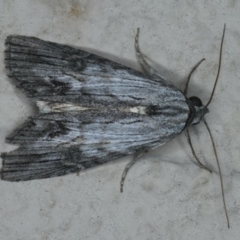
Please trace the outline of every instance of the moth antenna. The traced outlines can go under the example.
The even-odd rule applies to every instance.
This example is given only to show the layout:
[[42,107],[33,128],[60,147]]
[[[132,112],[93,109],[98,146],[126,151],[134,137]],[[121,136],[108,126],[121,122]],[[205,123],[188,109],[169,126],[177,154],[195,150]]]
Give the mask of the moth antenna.
[[137,156],[130,162],[127,164],[122,174],[121,180],[120,183],[120,192],[123,192],[124,181],[129,170],[136,161],[145,154],[148,150],[146,150],[142,152]]
[[217,163],[220,179],[222,195],[222,197],[224,208],[225,213],[227,222],[228,228],[230,228],[230,224],[227,210],[224,191],[223,181],[220,165],[217,153],[215,144],[213,138],[212,134],[208,125],[205,119],[204,118],[204,123],[209,133],[211,140],[215,156]]
[[200,167],[210,172],[211,173],[213,172],[207,167],[203,164],[201,162],[197,156],[193,147],[190,135],[188,129],[186,129],[186,133],[187,139],[191,149],[193,155],[198,163],[199,167]]
[[188,91],[188,87],[192,73],[198,68],[198,66],[206,59],[204,58],[200,60],[192,69],[188,76],[188,77],[185,87],[184,91],[184,95],[186,96]]
[[220,49],[219,62],[218,66],[218,70],[216,78],[212,92],[209,100],[207,104],[206,103],[206,107],[211,103],[216,87],[219,77],[221,66],[222,59],[222,55],[223,43],[225,34],[226,24],[224,24],[224,27],[222,37]]

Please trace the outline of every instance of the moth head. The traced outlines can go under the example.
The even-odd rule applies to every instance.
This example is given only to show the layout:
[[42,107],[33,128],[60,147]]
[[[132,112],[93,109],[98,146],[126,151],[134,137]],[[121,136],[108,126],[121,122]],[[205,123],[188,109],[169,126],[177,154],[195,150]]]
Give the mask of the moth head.
[[207,107],[203,105],[201,100],[197,97],[195,96],[193,96],[189,98],[189,100],[192,104],[192,107],[193,105],[195,111],[194,118],[193,117],[192,125],[198,124],[198,123],[204,118],[205,114],[209,112],[209,109]]
[[[219,61],[218,70],[216,78],[212,92],[209,100],[205,106],[203,105],[201,100],[198,97],[194,96],[193,96],[188,99],[192,109],[192,113],[190,117],[190,123],[189,121],[188,125],[190,124],[194,125],[199,123],[200,121],[204,120],[205,125],[207,126],[207,124],[204,118],[205,114],[209,112],[208,107],[212,100],[216,87],[219,77],[221,66],[221,61],[223,42],[225,33],[225,29],[226,25],[224,25],[223,33],[221,43]],[[197,68],[205,59],[206,58],[203,58],[195,65],[189,74],[188,79],[186,83],[184,91],[184,95],[187,96],[189,82],[192,74]]]

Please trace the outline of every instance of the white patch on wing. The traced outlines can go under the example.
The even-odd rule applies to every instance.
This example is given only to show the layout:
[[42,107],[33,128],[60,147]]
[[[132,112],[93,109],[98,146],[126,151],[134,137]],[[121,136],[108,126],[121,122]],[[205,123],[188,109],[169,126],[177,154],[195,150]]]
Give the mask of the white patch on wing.
[[65,112],[78,111],[82,111],[87,110],[90,108],[83,107],[81,106],[68,103],[54,103],[42,101],[37,101],[37,105],[41,113],[59,112]]
[[146,107],[142,106],[137,106],[135,107],[129,107],[123,108],[119,108],[120,111],[127,112],[135,113],[140,114],[146,114]]
[[[69,103],[54,103],[43,101],[37,101],[37,105],[41,113],[61,112],[72,112],[89,110],[91,108],[82,107],[82,106]],[[146,107],[142,106],[138,106],[134,107],[121,108],[118,110],[125,112],[129,112],[139,114],[146,114]]]

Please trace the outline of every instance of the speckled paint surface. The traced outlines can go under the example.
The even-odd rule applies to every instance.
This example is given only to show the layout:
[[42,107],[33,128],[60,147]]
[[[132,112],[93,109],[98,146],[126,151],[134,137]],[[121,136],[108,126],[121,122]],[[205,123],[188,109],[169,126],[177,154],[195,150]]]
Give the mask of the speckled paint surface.
[[227,24],[223,53],[222,69],[214,98],[206,118],[214,136],[223,173],[226,199],[231,227],[228,231],[222,203],[219,178],[209,136],[203,124],[190,128],[196,151],[202,161],[209,167],[214,170],[212,174],[196,166],[184,134],[160,148],[148,153],[137,162],[126,178],[124,192],[120,194],[119,187],[120,179],[125,165],[131,160],[132,156],[120,159],[97,168],[81,172],[79,176],[73,175],[49,179],[18,183],[0,181],[0,231],[1,239],[37,239],[104,239],[108,240],[153,239],[190,239],[238,239],[240,232],[240,149],[239,121],[240,91],[240,59],[239,55],[240,43],[240,3],[233,1],[198,2],[190,1],[115,1],[105,0],[98,2],[92,0],[80,1],[34,1],[26,0],[10,1],[0,0],[0,152],[9,151],[17,147],[6,144],[4,139],[15,128],[36,112],[36,107],[11,82],[6,75],[3,62],[5,37],[12,34],[26,35],[83,48],[102,56],[131,67],[140,70],[135,54],[134,39],[137,27],[141,27],[140,42],[141,50],[148,58],[151,65],[182,90],[189,71],[201,58],[206,57],[205,61],[194,74],[188,95],[197,95],[206,104],[211,93],[217,70],[219,50],[223,25]]

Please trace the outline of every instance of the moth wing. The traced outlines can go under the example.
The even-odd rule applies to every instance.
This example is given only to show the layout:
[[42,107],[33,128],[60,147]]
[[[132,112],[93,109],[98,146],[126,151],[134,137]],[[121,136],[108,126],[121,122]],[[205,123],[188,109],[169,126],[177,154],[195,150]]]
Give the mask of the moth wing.
[[26,92],[27,96],[39,100],[47,102],[57,102],[79,104],[86,107],[91,106],[98,106],[129,105],[151,105],[159,101],[164,101],[169,99],[173,99],[185,101],[185,96],[178,89],[168,82],[158,77],[153,77],[96,55],[71,47],[55,43],[44,41],[33,37],[17,36],[12,35],[6,38],[5,63],[8,74],[22,90]]
[[161,145],[177,136],[185,127],[189,114],[189,108],[183,93],[166,81],[149,76],[95,55],[73,48],[54,43],[47,42],[34,38],[15,36],[9,36],[6,41],[6,65],[9,76],[13,78],[18,86],[22,88],[28,96],[37,100],[40,112],[36,117],[32,117],[23,127],[13,133],[8,139],[10,143],[19,144],[20,148],[9,153],[2,153],[3,162],[2,179],[12,181],[21,181],[58,176],[88,168],[134,153]]
[[181,132],[185,125],[185,120],[187,112],[180,114],[177,119],[173,120],[171,114],[163,114],[161,119],[152,117],[147,115],[142,115],[131,113],[126,114],[122,113],[105,112],[105,113],[84,111],[80,113],[61,113],[41,114],[27,121],[23,127],[12,134],[8,139],[10,143],[21,145],[17,150],[7,153],[2,154],[3,163],[2,174],[2,179],[10,181],[20,181],[60,176],[69,173],[93,167],[103,163],[117,159],[121,157],[161,145],[175,137]]

